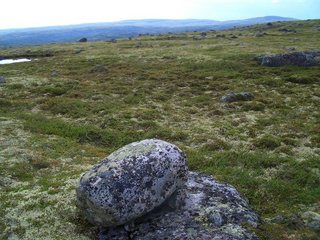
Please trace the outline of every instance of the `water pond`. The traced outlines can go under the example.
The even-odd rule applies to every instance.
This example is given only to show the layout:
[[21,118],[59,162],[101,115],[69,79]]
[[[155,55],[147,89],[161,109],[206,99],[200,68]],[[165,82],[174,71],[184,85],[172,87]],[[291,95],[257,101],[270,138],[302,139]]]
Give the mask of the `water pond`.
[[9,64],[24,62],[30,62],[31,60],[32,59],[22,58],[20,59],[6,59],[0,60],[0,65]]

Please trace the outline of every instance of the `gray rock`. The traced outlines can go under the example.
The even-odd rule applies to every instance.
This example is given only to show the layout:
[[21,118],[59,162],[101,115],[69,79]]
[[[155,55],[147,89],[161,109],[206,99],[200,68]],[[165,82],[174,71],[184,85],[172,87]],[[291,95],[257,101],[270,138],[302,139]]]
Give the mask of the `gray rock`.
[[83,49],[75,49],[74,52],[74,54],[79,54],[84,51],[86,50]]
[[124,224],[144,215],[162,204],[179,189],[183,189],[187,180],[187,175],[186,158],[183,152],[173,145],[164,141],[151,139],[129,144],[111,154],[104,160],[96,165],[82,176],[76,190],[77,194],[78,206],[83,212],[86,218],[92,223],[99,226],[112,227]]
[[89,40],[86,38],[82,38],[78,41],[81,42],[87,42]]
[[201,36],[203,35],[199,36],[193,36],[193,40],[197,41],[202,40],[203,40],[207,37],[205,36]]
[[109,40],[106,42],[117,43],[117,39],[113,39],[115,38]]
[[104,65],[102,64],[98,64],[94,66],[90,71],[92,73],[104,73],[108,72],[108,68]]
[[[186,239],[213,240],[254,240],[259,239],[254,235],[241,226],[244,224],[248,224],[255,228],[259,222],[259,216],[250,208],[248,203],[232,185],[218,183],[213,178],[203,174],[189,172],[186,191],[184,192],[185,196],[182,207],[164,213],[162,209],[167,207],[166,203],[162,205],[155,211],[129,224],[115,228],[109,229],[102,229],[99,236],[100,240],[113,240],[119,239],[126,240],[130,239],[137,240],[162,240],[166,239],[175,240]],[[162,211],[160,215],[158,211]]]
[[263,66],[276,67],[278,67],[288,65],[302,66],[305,67],[315,66],[319,64],[319,60],[316,58],[320,56],[320,52],[316,52],[314,51],[312,52],[294,52],[283,54],[270,55],[260,56],[255,59]]
[[275,223],[284,223],[286,221],[286,217],[282,215],[278,215],[276,216],[271,219],[270,218],[270,222]]
[[293,29],[289,29],[284,28],[280,29],[278,31],[286,33],[296,33],[297,31]]
[[312,211],[309,211],[302,214],[302,218],[304,222],[304,224],[310,228],[311,228],[318,231],[320,230],[320,214]]
[[1,76],[0,77],[0,84],[2,84],[6,83],[6,81],[5,77]]
[[242,101],[250,101],[254,99],[254,95],[252,93],[248,92],[242,92],[238,93],[231,93],[224,96],[221,99],[222,102],[228,103]]
[[268,34],[264,32],[257,32],[255,35],[255,37],[263,37],[264,36]]
[[51,73],[51,77],[58,77],[59,75],[60,74],[56,71],[54,69]]

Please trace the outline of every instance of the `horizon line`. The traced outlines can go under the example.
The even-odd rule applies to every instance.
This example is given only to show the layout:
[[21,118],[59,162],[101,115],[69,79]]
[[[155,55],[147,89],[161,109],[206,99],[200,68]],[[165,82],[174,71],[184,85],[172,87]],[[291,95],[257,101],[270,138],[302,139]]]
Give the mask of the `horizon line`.
[[313,20],[320,19],[320,18],[311,18],[301,19],[290,17],[286,17],[274,15],[265,15],[267,16],[262,16],[247,18],[232,19],[226,20],[221,20],[211,19],[203,18],[205,19],[199,18],[176,18],[178,19],[172,18],[149,18],[125,19],[112,21],[92,22],[75,23],[59,25],[48,25],[40,26],[20,27],[4,28],[0,28],[0,31],[26,30],[35,29],[47,28],[68,27],[77,26],[94,24],[115,23],[130,21],[134,21],[153,20],[168,20],[172,21],[191,20],[195,20],[210,21],[221,22],[236,21],[253,19],[260,18],[274,17],[285,18],[295,20],[297,21],[302,20],[307,20],[311,19]]

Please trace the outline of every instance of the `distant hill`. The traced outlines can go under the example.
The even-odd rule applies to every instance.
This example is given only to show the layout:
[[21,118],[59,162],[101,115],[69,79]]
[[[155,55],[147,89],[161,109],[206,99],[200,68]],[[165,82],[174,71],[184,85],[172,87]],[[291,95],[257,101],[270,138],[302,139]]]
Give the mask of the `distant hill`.
[[190,19],[182,20],[160,19],[125,20],[116,22],[98,23],[82,24],[76,25],[60,26],[33,28],[0,30],[0,47],[5,47],[16,46],[45,44],[52,43],[74,42],[84,37],[91,41],[102,41],[117,38],[133,37],[142,34],[161,34],[171,32],[202,31],[218,30],[263,23],[281,21],[291,21],[296,19],[290,18],[286,18],[275,16],[268,16],[266,17],[260,17],[241,20],[219,21],[212,20]]

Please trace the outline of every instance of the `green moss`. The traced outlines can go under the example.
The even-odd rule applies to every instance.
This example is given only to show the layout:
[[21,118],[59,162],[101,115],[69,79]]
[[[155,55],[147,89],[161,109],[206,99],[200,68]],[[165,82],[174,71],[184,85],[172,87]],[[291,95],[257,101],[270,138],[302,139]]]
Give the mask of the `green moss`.
[[280,139],[274,136],[268,135],[266,135],[258,139],[254,142],[254,146],[258,147],[257,148],[273,150],[281,145],[281,143]]

